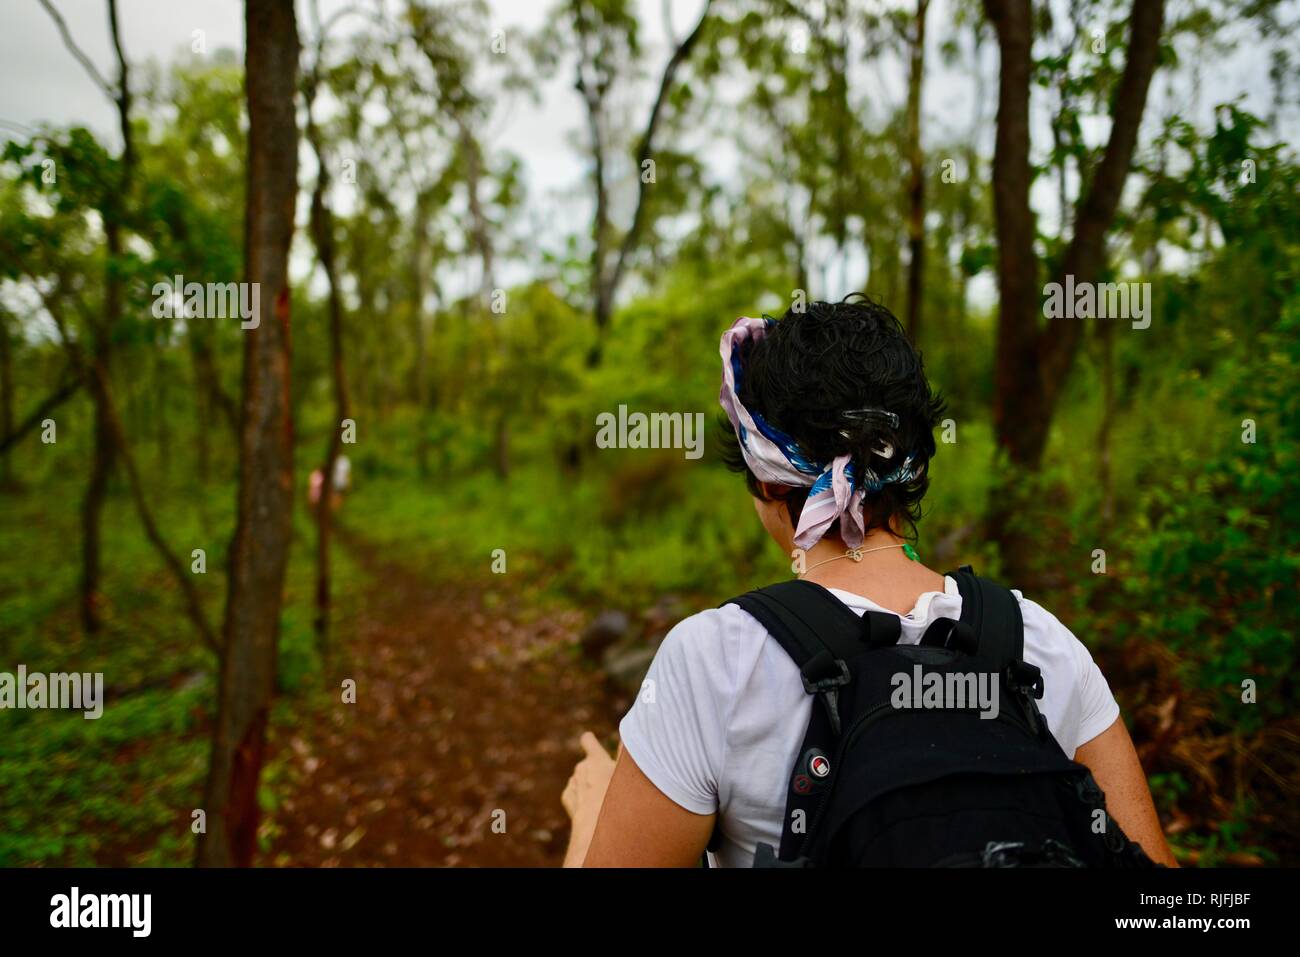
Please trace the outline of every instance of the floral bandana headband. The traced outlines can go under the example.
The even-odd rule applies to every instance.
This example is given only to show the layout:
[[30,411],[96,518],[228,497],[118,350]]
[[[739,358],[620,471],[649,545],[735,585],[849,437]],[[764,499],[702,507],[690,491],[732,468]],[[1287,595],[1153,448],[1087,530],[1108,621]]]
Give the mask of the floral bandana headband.
[[[742,356],[746,345],[760,341],[776,321],[741,317],[722,335],[720,349],[724,371],[719,400],[736,433],[746,463],[759,481],[791,487],[810,487],[794,538],[795,547],[807,549],[820,540],[835,519],[840,519],[841,536],[848,548],[860,548],[865,532],[864,503],[866,492],[875,492],[889,484],[910,482],[919,472],[912,467],[915,455],[910,455],[893,471],[882,478],[869,468],[860,485],[849,454],[841,454],[829,463],[811,461],[792,438],[765,421],[762,416],[747,409],[737,395],[743,372]],[[897,415],[881,410],[857,410],[856,417],[865,417],[863,413],[887,416],[897,425]],[[879,454],[892,455],[892,448],[886,446]]]

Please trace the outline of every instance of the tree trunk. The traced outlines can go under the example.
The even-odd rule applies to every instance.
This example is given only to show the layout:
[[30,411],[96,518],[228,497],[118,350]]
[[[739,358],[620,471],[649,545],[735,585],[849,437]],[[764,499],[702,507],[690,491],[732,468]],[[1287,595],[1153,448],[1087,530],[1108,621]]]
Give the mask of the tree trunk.
[[92,388],[96,391],[98,404],[105,417],[105,423],[114,454],[121,461],[138,517],[148,538],[176,582],[185,602],[186,612],[207,645],[215,652],[220,653],[218,641],[207,620],[193,577],[177,556],[168,546],[149,507],[147,497],[127,439],[125,428],[117,411],[110,382],[102,367],[96,365],[91,372]]
[[910,171],[909,194],[909,256],[907,318],[907,330],[914,343],[919,341],[921,327],[924,256],[924,167],[921,143],[921,96],[924,74],[925,34],[928,0],[917,0],[915,35],[911,50],[907,110],[908,148]]
[[[479,311],[493,333],[488,337],[489,347],[499,355],[504,355],[506,351],[505,342],[494,322],[497,317],[491,311],[493,294],[496,287],[494,260],[495,255],[490,226],[482,202],[483,159],[481,146],[473,130],[463,116],[457,116],[460,145],[466,165],[466,186],[471,225],[471,240],[480,260]],[[510,447],[510,415],[508,410],[503,409],[497,412],[493,429],[493,469],[499,479],[507,480],[511,470]],[[508,374],[508,366],[504,361],[501,368]]]
[[[994,164],[994,202],[998,236],[999,309],[994,422],[998,445],[1015,465],[1036,470],[1040,465],[1054,410],[1082,339],[1082,321],[1065,320],[1042,330],[1038,318],[1042,296],[1039,265],[1034,249],[1035,226],[1029,199],[1029,100],[1031,77],[1032,17],[1030,0],[986,0],[985,8],[997,34],[1001,55],[998,116]],[[1127,62],[1112,102],[1112,128],[1106,148],[1075,210],[1073,233],[1056,278],[1072,275],[1076,284],[1096,282],[1104,263],[1104,241],[1116,212],[1131,162],[1151,80],[1156,65],[1163,22],[1163,0],[1139,0],[1133,6]]]
[[169,418],[169,366],[168,357],[160,353],[155,356],[155,391],[156,411],[155,422],[159,472],[166,478],[171,475],[171,432]]
[[[1072,274],[1076,283],[1095,283],[1105,267],[1105,239],[1114,220],[1132,162],[1151,83],[1158,61],[1159,43],[1163,28],[1164,0],[1135,0],[1131,17],[1128,54],[1124,70],[1111,102],[1111,128],[1108,143],[1076,208],[1072,238],[1055,278],[1059,283]],[[1077,321],[1066,323],[1063,330],[1044,330],[1039,344],[1042,360],[1040,376],[1043,387],[1045,414],[1050,420],[1083,337],[1083,325]]]
[[124,288],[116,262],[122,254],[122,223],[124,207],[132,187],[135,160],[130,124],[131,95],[128,63],[122,46],[116,0],[108,0],[108,15],[111,39],[119,70],[117,90],[108,90],[114,101],[123,145],[120,157],[120,187],[108,208],[102,210],[108,258],[105,281],[105,308],[102,322],[92,322],[93,353],[90,359],[92,370],[90,393],[95,411],[91,469],[81,513],[83,542],[81,585],[81,606],[83,627],[87,634],[98,631],[99,621],[102,514],[115,458],[113,418],[106,391],[111,365],[111,338],[122,317]]
[[428,219],[428,193],[417,195],[414,210],[414,225],[411,260],[412,303],[411,308],[411,321],[414,350],[411,385],[412,397],[416,412],[416,430],[415,451],[417,474],[422,478],[429,476],[428,452],[429,448],[427,429],[429,376],[426,340],[425,303],[427,296],[427,261],[429,244]]
[[1032,423],[1036,410],[1024,407],[1040,391],[1037,379],[1037,311],[1040,300],[1037,256],[1034,251],[1035,223],[1030,203],[1030,100],[1032,29],[1031,0],[987,0],[986,8],[997,34],[1001,56],[993,178],[994,208],[998,240],[999,319],[996,337],[994,424],[1000,447],[1016,465],[1036,465],[1045,432]]
[[231,548],[218,707],[204,806],[207,828],[198,840],[197,863],[203,866],[251,865],[255,853],[259,814],[257,789],[263,758],[268,714],[274,690],[282,590],[290,541],[293,483],[290,390],[290,290],[286,265],[294,227],[298,138],[294,102],[299,46],[293,0],[249,0],[245,6],[246,67],[245,80],[249,121],[245,239],[245,281],[260,284],[260,302],[270,305],[270,313],[245,334],[237,522]]
[[[996,340],[995,389],[993,415],[996,441],[1005,466],[993,487],[989,512],[989,534],[999,543],[1006,577],[1024,579],[1030,572],[1035,544],[1031,511],[1036,499],[1035,481],[1047,443],[1054,412],[1083,337],[1082,320],[1065,320],[1040,329],[1042,293],[1040,264],[1034,250],[1035,226],[1030,200],[1030,130],[1029,107],[1032,64],[1033,21],[1031,0],[985,0],[984,7],[997,35],[1001,58],[993,185],[998,244],[999,316]],[[1133,154],[1151,80],[1157,61],[1163,22],[1163,0],[1136,0],[1132,11],[1127,61],[1112,101],[1112,126],[1105,150],[1076,206],[1072,236],[1055,279],[1072,275],[1076,283],[1095,283],[1104,266],[1105,238],[1116,213]]]
[[[6,439],[14,433],[14,399],[12,349],[7,311],[0,307],[0,436]],[[11,461],[8,445],[0,453],[0,486],[7,486],[12,482]]]
[[494,432],[494,467],[497,477],[503,481],[509,478],[511,467],[510,444],[509,413],[505,411],[500,411],[497,416]]
[[208,432],[210,427],[212,406],[210,395],[204,387],[198,352],[192,349],[191,354],[195,386],[195,405],[196,423],[198,431],[196,437],[196,478],[200,485],[206,484],[210,473],[211,465],[210,446]]
[[[308,136],[319,167],[311,204],[311,234],[328,286],[327,304],[329,324],[328,328],[335,409],[335,415],[322,466],[321,493],[316,506],[317,534],[317,566],[315,627],[319,649],[323,658],[327,655],[331,598],[330,545],[332,519],[333,477],[340,450],[342,423],[350,417],[350,405],[343,359],[342,324],[342,305],[338,287],[333,216],[326,200],[329,177],[324,147],[311,111],[316,89],[318,62],[314,65],[311,87],[308,92],[307,119]],[[416,313],[418,322],[422,303],[416,303]]]
[[1113,524],[1115,510],[1114,506],[1112,460],[1112,434],[1116,411],[1113,325],[1103,322],[1098,329],[1101,350],[1102,378],[1102,416],[1097,436],[1098,450],[1098,477],[1101,493],[1099,524],[1103,532],[1108,532]]
[[98,400],[96,406],[91,470],[81,509],[82,535],[82,562],[80,586],[81,615],[83,628],[86,634],[94,634],[99,630],[100,580],[100,527],[108,480],[112,462],[112,444],[107,442]]
[[194,362],[198,391],[206,397],[208,413],[215,408],[229,425],[232,434],[238,436],[240,429],[239,410],[234,400],[222,387],[216,365],[208,333],[199,331],[198,326],[193,326],[189,333]]
[[586,104],[593,166],[592,178],[596,207],[593,225],[592,275],[591,280],[596,339],[587,358],[587,366],[594,369],[600,365],[617,292],[631,256],[641,237],[650,182],[645,175],[645,163],[653,157],[655,136],[671,94],[678,69],[689,57],[710,17],[712,0],[705,0],[701,15],[692,31],[676,45],[661,75],[657,94],[638,144],[637,162],[638,192],[631,223],[616,252],[612,266],[608,264],[610,231],[608,186],[605,169],[606,147],[604,128],[607,86],[603,80],[590,81],[586,75],[589,27],[580,3],[574,4],[575,28],[579,36],[580,52],[575,87],[582,95]]
[[483,160],[481,147],[467,121],[462,117],[457,117],[459,138],[465,161],[467,195],[472,231],[472,242],[480,258],[481,266],[480,288],[481,308],[486,310],[490,307],[492,294],[495,287],[494,264],[494,251],[489,224],[482,203]]
[[105,223],[109,263],[106,281],[105,328],[92,328],[93,350],[90,359],[93,371],[89,389],[94,411],[93,447],[90,473],[82,504],[82,563],[80,596],[83,629],[87,635],[97,632],[100,626],[101,542],[102,516],[115,459],[115,444],[112,432],[111,415],[101,383],[109,380],[111,363],[109,331],[117,326],[122,313],[122,286],[114,264],[121,253],[120,225],[109,216]]

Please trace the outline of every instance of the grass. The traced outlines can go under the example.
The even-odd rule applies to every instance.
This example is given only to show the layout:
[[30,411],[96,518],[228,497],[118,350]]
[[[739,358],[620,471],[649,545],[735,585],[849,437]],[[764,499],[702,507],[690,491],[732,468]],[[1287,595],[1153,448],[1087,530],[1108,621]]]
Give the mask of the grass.
[[[0,670],[103,672],[106,706],[99,720],[86,720],[79,711],[7,710],[0,712],[0,866],[189,865],[193,856],[192,811],[201,806],[215,696],[217,662],[186,617],[178,590],[145,536],[120,477],[111,488],[103,522],[103,627],[94,637],[81,634],[78,595],[80,560],[79,504],[84,483],[76,449],[66,447],[23,449],[24,489],[5,493],[0,521]],[[211,481],[197,488],[174,470],[154,469],[146,475],[152,510],[169,543],[188,568],[193,547],[206,550],[206,574],[196,577],[210,621],[218,628],[224,600],[226,555],[235,499],[233,484]],[[295,726],[311,708],[312,694],[321,690],[323,671],[312,626],[314,586],[314,532],[308,515],[297,509],[282,617],[278,698],[273,710],[272,727]],[[334,549],[335,635],[346,636],[363,578],[345,551]],[[275,779],[274,757],[266,778]]]

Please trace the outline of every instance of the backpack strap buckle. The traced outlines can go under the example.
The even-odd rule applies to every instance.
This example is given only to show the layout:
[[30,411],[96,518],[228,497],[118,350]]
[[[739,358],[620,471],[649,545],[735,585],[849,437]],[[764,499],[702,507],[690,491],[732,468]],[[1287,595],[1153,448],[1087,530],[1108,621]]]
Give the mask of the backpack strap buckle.
[[1045,725],[1036,702],[1044,695],[1044,683],[1041,671],[1038,667],[1022,660],[1015,660],[1006,667],[1003,677],[1008,689],[1022,699],[1026,718],[1033,733],[1042,736]]
[[800,672],[804,690],[811,695],[818,695],[826,709],[834,735],[838,737],[841,731],[841,725],[838,710],[838,689],[851,681],[851,673],[846,662],[841,659],[832,658],[828,652],[820,652],[804,665]]
[[1005,675],[1008,686],[1014,692],[1023,694],[1034,699],[1041,699],[1044,693],[1044,684],[1041,670],[1036,666],[1022,660],[1017,660],[1008,665]]
[[756,846],[756,851],[753,866],[757,868],[808,868],[812,866],[812,862],[806,857],[800,856],[790,861],[785,861],[780,858],[775,848],[771,844],[759,842]]

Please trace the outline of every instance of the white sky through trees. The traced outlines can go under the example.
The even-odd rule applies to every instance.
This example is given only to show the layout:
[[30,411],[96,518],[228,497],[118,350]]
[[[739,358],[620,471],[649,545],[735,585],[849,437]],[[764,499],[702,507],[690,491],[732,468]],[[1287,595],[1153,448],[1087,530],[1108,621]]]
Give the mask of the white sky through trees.
[[[527,201],[512,230],[558,252],[570,234],[586,239],[590,230],[591,200],[585,149],[586,126],[580,98],[573,88],[572,64],[565,62],[550,79],[538,79],[542,102],[536,106],[519,96],[507,97],[490,125],[489,153],[506,149],[522,159],[526,175]],[[25,138],[38,124],[86,125],[116,150],[118,137],[113,107],[65,48],[51,19],[36,0],[0,0],[0,138]],[[135,69],[134,85],[143,83],[146,64],[165,65],[190,56],[193,31],[203,29],[208,53],[228,47],[243,61],[243,12],[241,0],[121,0],[119,7],[125,49]],[[1168,70],[1156,74],[1144,129],[1148,135],[1158,117],[1173,111],[1202,125],[1209,122],[1211,106],[1242,94],[1248,109],[1266,116],[1272,103],[1267,57],[1260,55],[1255,27],[1245,23],[1225,28],[1223,39],[1237,45],[1232,55],[1207,57],[1197,105],[1186,58],[1171,88]],[[924,144],[962,139],[972,127],[975,94],[969,62],[947,63],[940,46],[958,36],[964,52],[970,49],[970,28],[953,26],[954,0],[935,0],[930,11],[922,133]],[[661,0],[637,0],[645,62],[624,127],[630,133],[643,125],[657,77],[667,56]],[[875,119],[905,103],[906,63],[893,54],[874,64],[859,53],[852,62],[851,93],[858,102],[874,104]],[[114,76],[105,0],[54,0],[77,42],[109,80]],[[726,185],[738,185],[740,160],[736,136],[712,122],[691,127],[681,145],[702,158],[709,177]],[[506,29],[508,43],[522,43],[523,34],[541,28],[556,0],[490,0],[492,26]],[[982,54],[985,74],[980,148],[991,157],[996,97],[996,46],[990,35]],[[860,253],[826,269],[826,288],[811,290],[818,297],[834,298],[859,283],[867,265]],[[694,23],[702,6],[700,0],[671,0],[674,27],[680,36]],[[1035,93],[1035,158],[1051,143],[1045,124],[1048,98]],[[1056,229],[1052,183],[1040,181],[1034,197],[1046,228]],[[634,187],[629,183],[614,186],[614,223],[626,226]],[[536,257],[503,265],[500,279],[506,286],[536,273]],[[732,101],[745,91],[733,80],[714,91],[720,105]],[[304,202],[313,170],[305,144],[300,168]],[[362,17],[342,20],[334,35],[371,28]],[[1280,117],[1279,139],[1295,131],[1295,107]],[[298,0],[299,30],[305,38],[311,25],[308,3]],[[320,0],[322,18],[349,4],[347,0]],[[978,299],[992,302],[992,283],[971,289]],[[310,258],[299,249],[294,270],[311,269]],[[1084,128],[1086,135],[1102,138],[1105,122]],[[913,3],[867,4],[913,10]],[[900,189],[905,188],[905,171],[900,160]],[[1182,3],[1171,3],[1171,22]],[[825,258],[814,245],[814,261]],[[630,159],[630,142],[620,149]]]

